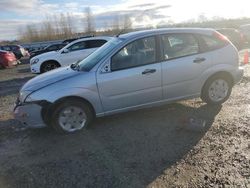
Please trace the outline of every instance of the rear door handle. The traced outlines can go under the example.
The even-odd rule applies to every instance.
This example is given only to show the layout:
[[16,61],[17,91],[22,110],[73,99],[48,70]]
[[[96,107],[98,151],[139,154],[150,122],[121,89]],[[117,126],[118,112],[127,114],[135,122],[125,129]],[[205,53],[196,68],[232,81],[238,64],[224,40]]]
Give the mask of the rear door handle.
[[145,74],[151,74],[156,72],[156,69],[147,69],[142,72],[143,76]]
[[205,61],[207,59],[205,58],[197,58],[193,60],[193,63],[201,63]]

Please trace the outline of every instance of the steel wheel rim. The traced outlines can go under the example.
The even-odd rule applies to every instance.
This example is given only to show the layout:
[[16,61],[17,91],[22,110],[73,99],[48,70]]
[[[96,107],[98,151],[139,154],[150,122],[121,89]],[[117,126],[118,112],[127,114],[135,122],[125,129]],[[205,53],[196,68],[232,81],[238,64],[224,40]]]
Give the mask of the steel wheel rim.
[[68,132],[73,132],[81,129],[85,126],[87,118],[86,114],[82,108],[74,106],[70,106],[63,109],[59,114],[59,124],[62,128],[64,130]]
[[213,81],[214,82],[210,85],[209,90],[209,97],[212,101],[217,102],[224,100],[227,96],[229,91],[229,87],[228,83],[224,80],[223,79],[220,79]]
[[45,72],[52,70],[57,68],[56,64],[50,63],[48,64],[46,64],[44,68]]

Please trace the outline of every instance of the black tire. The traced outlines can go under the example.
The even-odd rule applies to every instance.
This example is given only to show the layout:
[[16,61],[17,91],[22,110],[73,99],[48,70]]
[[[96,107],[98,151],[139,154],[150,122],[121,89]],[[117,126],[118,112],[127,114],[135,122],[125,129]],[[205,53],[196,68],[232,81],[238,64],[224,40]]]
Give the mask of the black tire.
[[[233,85],[232,79],[227,75],[225,74],[220,75],[218,74],[208,79],[203,87],[201,94],[201,99],[205,102],[210,105],[220,105],[227,101],[231,94],[232,89]],[[214,82],[219,81],[217,80],[222,80],[226,82],[228,86],[228,90],[225,97],[218,101],[214,101],[209,95],[209,90],[211,86]]]
[[[66,134],[78,132],[83,130],[89,127],[92,122],[94,118],[94,114],[91,107],[88,104],[81,100],[77,99],[67,99],[57,104],[53,109],[53,110],[50,122],[50,126],[58,133],[62,134]],[[83,110],[86,116],[86,117],[84,116],[86,119],[84,126],[82,128],[74,130],[75,131],[68,131],[66,130],[60,125],[59,120],[60,114],[66,109],[71,107],[74,107],[79,108]],[[72,125],[71,123],[67,123],[67,124],[71,124],[72,127]]]
[[17,60],[20,60],[22,57],[23,56],[19,54],[15,54]]
[[40,72],[42,73],[47,72],[49,71],[57,68],[61,66],[56,62],[54,61],[48,61],[50,62],[46,62],[42,64]]
[[5,69],[5,65],[4,67],[1,63],[0,65],[0,69]]

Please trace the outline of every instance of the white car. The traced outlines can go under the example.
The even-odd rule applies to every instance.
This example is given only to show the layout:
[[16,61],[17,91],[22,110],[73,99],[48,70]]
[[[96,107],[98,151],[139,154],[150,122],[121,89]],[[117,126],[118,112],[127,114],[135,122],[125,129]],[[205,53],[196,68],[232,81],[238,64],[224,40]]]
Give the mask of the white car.
[[81,60],[85,59],[85,58],[112,38],[113,37],[92,37],[90,38],[86,38],[77,40],[70,43],[60,50],[58,51],[54,51],[45,53],[34,57],[30,60],[30,64],[31,72],[34,73],[43,73],[62,66],[66,66]]

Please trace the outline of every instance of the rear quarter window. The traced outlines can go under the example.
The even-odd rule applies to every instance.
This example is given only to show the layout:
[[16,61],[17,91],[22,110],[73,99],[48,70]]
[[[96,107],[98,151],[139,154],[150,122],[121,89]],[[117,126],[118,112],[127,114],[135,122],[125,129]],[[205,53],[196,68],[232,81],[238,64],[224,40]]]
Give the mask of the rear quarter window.
[[214,37],[214,36],[203,35],[199,35],[201,46],[201,51],[203,52],[207,51],[211,51],[222,48],[228,44],[224,42],[226,41],[223,41]]

